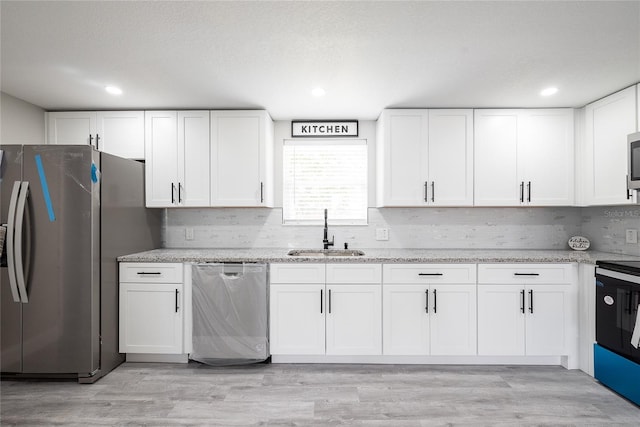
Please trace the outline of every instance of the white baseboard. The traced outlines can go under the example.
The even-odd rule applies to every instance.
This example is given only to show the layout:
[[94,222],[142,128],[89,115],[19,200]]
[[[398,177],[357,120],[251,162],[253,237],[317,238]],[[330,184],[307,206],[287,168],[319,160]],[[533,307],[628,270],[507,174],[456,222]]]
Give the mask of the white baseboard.
[[188,363],[188,354],[154,354],[132,353],[126,353],[126,362],[140,362],[163,363]]
[[342,356],[320,355],[272,355],[271,358],[272,363],[327,363],[390,364],[433,364],[466,365],[559,365],[571,368],[561,356],[442,356],[385,356],[381,355],[373,356]]

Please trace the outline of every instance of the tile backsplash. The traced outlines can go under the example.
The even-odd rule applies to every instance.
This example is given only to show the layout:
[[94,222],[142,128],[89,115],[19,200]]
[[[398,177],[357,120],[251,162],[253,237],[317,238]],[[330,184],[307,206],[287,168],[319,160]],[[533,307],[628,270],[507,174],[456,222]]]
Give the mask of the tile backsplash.
[[627,244],[625,238],[625,233],[627,229],[636,229],[640,235],[640,205],[631,205],[629,206],[595,207],[582,208],[582,235],[591,239],[593,249],[605,252],[640,256],[640,244]]
[[[567,240],[573,235],[581,235],[591,239],[591,249],[606,252],[640,256],[640,245],[626,244],[625,229],[640,229],[640,206],[607,207],[489,208],[370,208],[368,226],[329,226],[329,236],[335,236],[336,247],[342,247],[346,241],[351,248],[436,248],[519,249],[568,249]],[[164,248],[318,248],[322,246],[323,226],[302,226],[282,225],[282,210],[278,208],[211,208],[207,209],[166,209],[163,230]],[[389,241],[375,240],[376,228],[388,228]],[[194,230],[193,240],[185,240],[185,232],[188,227]]]
[[[336,247],[342,247],[345,241],[353,248],[409,248],[566,249],[569,237],[580,234],[582,221],[580,208],[561,207],[557,208],[369,208],[369,224],[365,226],[329,226],[329,236],[335,235]],[[267,247],[314,248],[322,247],[323,226],[302,226],[282,225],[282,210],[258,208],[219,208],[215,209],[166,209],[164,236],[165,247],[176,248],[263,248]],[[376,228],[387,228],[389,232],[389,241],[376,241]],[[194,240],[185,240],[185,228],[193,228]]]

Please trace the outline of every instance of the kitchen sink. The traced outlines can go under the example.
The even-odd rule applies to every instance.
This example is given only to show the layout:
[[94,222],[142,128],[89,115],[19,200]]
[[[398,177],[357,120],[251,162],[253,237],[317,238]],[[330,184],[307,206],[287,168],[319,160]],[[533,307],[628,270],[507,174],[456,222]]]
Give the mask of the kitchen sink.
[[344,249],[328,249],[324,250],[320,249],[295,249],[288,252],[288,256],[305,257],[322,257],[326,256],[331,257],[353,257],[362,256],[366,254],[360,250]]

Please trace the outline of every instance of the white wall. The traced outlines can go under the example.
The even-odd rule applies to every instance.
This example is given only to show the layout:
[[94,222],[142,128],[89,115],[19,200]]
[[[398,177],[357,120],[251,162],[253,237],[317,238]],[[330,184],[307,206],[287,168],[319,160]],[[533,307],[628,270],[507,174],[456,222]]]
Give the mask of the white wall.
[[46,140],[45,133],[45,110],[37,106],[7,94],[0,92],[0,143],[5,144],[44,144]]

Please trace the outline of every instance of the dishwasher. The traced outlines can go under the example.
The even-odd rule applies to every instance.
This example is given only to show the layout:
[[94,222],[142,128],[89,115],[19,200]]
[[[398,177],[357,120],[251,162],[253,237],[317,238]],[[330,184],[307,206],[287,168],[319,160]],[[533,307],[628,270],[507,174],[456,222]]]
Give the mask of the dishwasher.
[[267,265],[251,263],[199,263],[192,266],[192,287],[193,345],[190,359],[207,365],[220,366],[256,363],[265,361],[269,358],[268,337],[268,318]]

